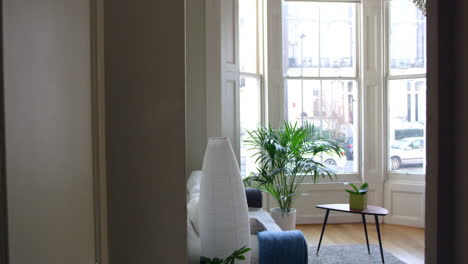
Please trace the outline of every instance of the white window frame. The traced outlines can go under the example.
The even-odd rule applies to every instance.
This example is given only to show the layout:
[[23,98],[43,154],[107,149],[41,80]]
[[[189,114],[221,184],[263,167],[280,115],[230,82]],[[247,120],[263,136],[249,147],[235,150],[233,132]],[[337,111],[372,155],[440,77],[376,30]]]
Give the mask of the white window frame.
[[[361,13],[362,8],[358,1],[353,0],[351,1],[345,0],[341,1],[315,0],[297,0],[299,1],[324,2],[344,2],[357,3],[356,14],[356,45],[357,49],[356,54],[356,76],[352,77],[305,77],[287,76],[284,74],[283,59],[283,31],[277,28],[283,28],[283,18],[282,0],[268,0],[267,3],[267,55],[269,62],[267,66],[268,71],[268,93],[268,122],[275,127],[279,127],[287,115],[285,106],[287,103],[285,93],[285,82],[289,80],[352,80],[357,82],[358,106],[357,122],[358,124],[357,132],[358,140],[358,155],[355,156],[358,162],[357,172],[351,173],[340,173],[332,180],[327,178],[321,179],[317,179],[319,183],[361,182],[363,173],[362,158],[362,119],[362,67],[361,52],[362,48],[361,39]],[[312,178],[306,178],[305,184],[312,183]],[[291,2],[296,0],[287,0]]]
[[[261,116],[262,124],[269,124],[275,127],[279,127],[287,115],[286,110],[285,81],[297,79],[312,80],[356,80],[358,87],[358,138],[358,153],[355,157],[359,163],[357,172],[348,174],[344,173],[338,174],[334,182],[353,181],[358,182],[366,178],[366,181],[383,182],[387,180],[396,181],[409,181],[424,182],[426,174],[417,174],[405,172],[393,172],[389,170],[388,144],[389,134],[389,124],[387,95],[388,91],[388,81],[395,79],[411,79],[426,78],[426,74],[419,74],[396,76],[390,76],[389,53],[389,0],[361,0],[270,0],[266,1],[256,0],[264,3],[258,5],[263,17],[259,19],[258,29],[264,28],[265,32],[258,32],[258,50],[261,51],[261,45],[266,44],[263,53],[259,52],[257,73],[241,72],[239,76],[254,77],[261,82]],[[345,77],[341,78],[329,77],[298,77],[286,76],[284,72],[282,51],[283,39],[283,29],[282,12],[282,1],[344,2],[359,3],[356,11],[357,19],[357,50],[356,54],[357,68],[356,77]],[[370,11],[381,16],[381,25],[374,26],[377,30],[370,30],[366,16]],[[381,38],[382,45],[371,51],[366,45],[373,38]],[[366,166],[363,161],[370,156],[375,156],[374,161],[377,165]],[[368,104],[377,96],[381,97],[381,107],[376,103]],[[369,70],[369,65],[362,63],[371,61],[377,65],[374,70]],[[374,123],[369,127],[364,121],[368,122],[370,117]],[[370,109],[374,113],[372,117],[367,113]],[[368,91],[371,85],[376,91]],[[376,142],[382,142],[379,146],[374,147]],[[381,124],[382,128],[376,128],[377,124]],[[330,182],[324,178],[323,182]]]
[[242,77],[256,78],[259,84],[260,88],[260,102],[261,124],[265,124],[265,91],[264,58],[265,58],[264,53],[264,31],[263,33],[264,25],[264,0],[250,0],[256,2],[257,10],[257,26],[256,24],[257,33],[256,38],[257,36],[257,57],[256,59],[257,63],[255,72],[247,72],[239,71],[239,82]]
[[[265,72],[264,67],[266,58],[265,53],[264,45],[265,41],[265,34],[264,30],[265,26],[265,2],[268,0],[250,0],[256,2],[257,12],[256,36],[257,44],[257,50],[256,67],[255,72],[239,71],[239,83],[242,78],[255,78],[258,83],[260,91],[260,100],[259,104],[260,110],[260,125],[266,125],[266,97]],[[239,134],[243,127],[239,127],[240,129]],[[243,164],[238,164],[241,166]],[[241,146],[241,144],[238,145]]]
[[390,170],[389,162],[390,158],[389,153],[389,145],[390,135],[389,131],[390,127],[389,108],[388,96],[389,90],[388,83],[392,80],[426,79],[427,81],[426,73],[422,74],[395,75],[391,75],[390,62],[390,0],[384,0],[383,6],[384,12],[383,11],[384,35],[384,68],[385,70],[383,78],[384,78],[383,84],[385,108],[385,125],[386,127],[384,131],[385,135],[385,141],[383,144],[385,152],[384,157],[385,163],[384,169],[386,173],[386,179],[390,181],[401,182],[425,182],[425,173],[420,173],[398,172]]

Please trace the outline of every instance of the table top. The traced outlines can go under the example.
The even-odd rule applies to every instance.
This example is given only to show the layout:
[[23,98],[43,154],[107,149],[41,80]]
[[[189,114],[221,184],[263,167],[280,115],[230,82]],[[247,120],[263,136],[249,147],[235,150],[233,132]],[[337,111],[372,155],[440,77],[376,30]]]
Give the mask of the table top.
[[326,204],[322,205],[316,205],[317,208],[343,212],[354,213],[372,215],[381,215],[383,216],[388,214],[388,210],[384,208],[376,206],[370,205],[368,205],[366,209],[361,211],[362,210],[352,210],[349,208],[349,204]]

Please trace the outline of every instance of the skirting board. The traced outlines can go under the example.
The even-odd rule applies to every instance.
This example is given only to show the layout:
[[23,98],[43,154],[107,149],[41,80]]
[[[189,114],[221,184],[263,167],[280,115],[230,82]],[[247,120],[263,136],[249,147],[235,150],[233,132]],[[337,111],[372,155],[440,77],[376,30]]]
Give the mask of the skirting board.
[[394,224],[407,226],[411,226],[416,227],[423,228],[425,227],[424,220],[424,219],[414,217],[400,216],[392,215],[394,216],[387,216],[386,219],[386,223],[390,224]]

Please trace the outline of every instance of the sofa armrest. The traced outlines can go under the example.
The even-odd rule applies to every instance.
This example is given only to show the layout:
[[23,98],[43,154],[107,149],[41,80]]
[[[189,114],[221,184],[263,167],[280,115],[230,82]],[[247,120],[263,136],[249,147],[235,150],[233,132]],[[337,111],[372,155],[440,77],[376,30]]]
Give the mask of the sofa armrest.
[[[262,224],[257,227],[253,226],[253,228],[251,225],[251,230],[254,230],[258,232],[252,233],[251,231],[251,234],[255,234],[260,231],[282,231],[280,227],[278,226],[269,213],[260,208],[249,208],[249,218],[255,218]],[[254,222],[252,223],[251,221],[251,224],[256,224],[258,223],[254,220],[250,220]]]
[[266,231],[258,233],[259,251],[259,263],[280,264],[286,263],[291,264],[308,264],[308,250],[306,241],[301,231],[295,230],[293,231]]
[[246,195],[248,207],[253,208],[262,208],[262,193],[260,190],[253,188],[246,188],[245,193],[246,191]]

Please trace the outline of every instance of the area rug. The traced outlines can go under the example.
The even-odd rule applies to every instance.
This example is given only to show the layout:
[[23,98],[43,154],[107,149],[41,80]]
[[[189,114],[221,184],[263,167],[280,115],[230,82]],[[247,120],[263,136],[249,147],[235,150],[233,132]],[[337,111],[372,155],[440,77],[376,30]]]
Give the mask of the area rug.
[[[374,264],[382,263],[379,246],[377,245],[370,245],[371,253],[369,256],[368,251],[366,245],[339,245],[327,246],[321,245],[319,256],[316,255],[317,246],[309,247],[309,255],[308,264],[365,264],[370,263]],[[384,247],[384,256],[386,264],[406,264],[391,253],[385,251]]]

